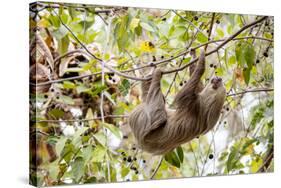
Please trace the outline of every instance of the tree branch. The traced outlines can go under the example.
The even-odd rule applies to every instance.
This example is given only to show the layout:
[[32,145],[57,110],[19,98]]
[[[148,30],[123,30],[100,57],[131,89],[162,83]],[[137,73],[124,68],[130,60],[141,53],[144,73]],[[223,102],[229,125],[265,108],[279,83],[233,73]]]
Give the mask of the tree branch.
[[[99,120],[103,118],[101,117],[94,117],[96,118],[82,119],[78,119],[62,120],[40,120],[36,121],[37,123],[46,122],[52,123],[63,122],[83,122],[95,120]],[[104,116],[102,117],[104,118],[128,118],[128,115],[106,115]]]
[[[142,69],[151,66],[151,63],[156,66],[165,63],[170,62],[170,61],[186,54],[190,52],[190,49],[189,49],[187,50],[186,50],[173,57],[155,62],[148,63],[150,62],[144,63],[148,65],[141,66],[133,69],[132,69],[121,71],[120,72],[124,73]],[[99,71],[101,72],[97,72],[90,74],[84,75],[71,77],[62,79],[53,80],[45,82],[37,83],[38,84],[32,83],[30,83],[31,85],[38,86],[48,85],[54,83],[61,83],[59,82],[74,80],[101,74],[103,72]],[[77,53],[81,53],[85,54],[89,56],[89,54],[85,51],[81,49],[78,49],[67,53],[60,56],[54,60],[55,63],[61,59],[67,56],[77,52]],[[233,39],[232,41],[239,40],[249,39],[253,39],[264,40],[270,42],[274,42],[272,41],[274,40],[261,37],[253,36],[248,36],[244,37],[238,37]],[[212,43],[221,42],[226,40],[226,37],[225,39],[213,40],[199,45],[195,47],[193,47],[194,50],[204,46]],[[111,71],[109,72],[104,72],[107,74],[115,73]]]
[[257,172],[265,172],[265,170],[267,170],[269,166],[270,165],[272,160],[274,157],[274,147],[272,146],[265,158],[264,162]]
[[265,92],[274,91],[274,89],[272,88],[257,88],[259,89],[247,90],[240,92],[226,95],[229,96],[233,96],[242,95],[246,93],[261,92]]
[[[73,5],[65,3],[63,5],[51,3],[52,4],[47,4],[47,2],[35,2],[30,5],[30,11],[35,12],[39,12],[43,10],[48,8],[59,9],[60,7],[65,8],[70,7],[68,8],[73,8],[78,11],[83,12],[85,12],[87,8],[96,8],[96,6],[87,5],[81,6]],[[117,8],[112,8],[114,9],[107,9],[99,10],[95,10],[94,14],[99,14],[103,13],[107,14],[113,11],[114,10],[118,10],[122,8],[115,9]],[[37,6],[41,7],[38,11]]]
[[[208,41],[210,41],[210,39],[212,31],[213,25],[214,25],[215,13],[212,14],[212,19],[211,20],[209,32],[208,37]],[[208,43],[205,47],[205,51],[206,51],[208,47]]]

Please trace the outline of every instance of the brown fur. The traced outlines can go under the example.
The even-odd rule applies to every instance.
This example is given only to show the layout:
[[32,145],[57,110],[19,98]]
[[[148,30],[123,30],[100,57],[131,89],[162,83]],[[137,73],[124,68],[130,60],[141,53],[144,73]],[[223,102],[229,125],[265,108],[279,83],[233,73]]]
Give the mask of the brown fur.
[[220,79],[215,77],[204,89],[200,79],[204,72],[205,68],[205,55],[202,51],[197,66],[190,67],[191,77],[189,80],[176,96],[174,102],[176,109],[175,111],[171,111],[165,108],[165,100],[161,90],[160,81],[162,76],[162,72],[160,69],[156,69],[153,74],[152,80],[143,82],[142,85],[142,98],[143,102],[133,110],[129,117],[129,124],[136,139],[141,149],[154,154],[164,154],[172,150],[180,145],[189,141],[198,136],[206,133],[214,127],[219,117],[225,99],[226,91]]

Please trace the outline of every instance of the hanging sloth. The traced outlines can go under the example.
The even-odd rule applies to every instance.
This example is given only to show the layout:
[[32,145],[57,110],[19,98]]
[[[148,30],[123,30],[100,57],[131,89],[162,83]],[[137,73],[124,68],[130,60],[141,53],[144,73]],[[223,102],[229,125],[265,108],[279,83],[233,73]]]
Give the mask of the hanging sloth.
[[188,81],[178,93],[173,101],[176,109],[172,111],[165,108],[165,99],[161,91],[160,83],[162,75],[162,71],[159,69],[154,70],[151,80],[142,82],[142,103],[133,110],[129,117],[129,124],[140,148],[143,150],[156,155],[164,154],[172,150],[180,145],[189,141],[198,136],[206,133],[214,127],[218,120],[223,106],[226,95],[226,91],[221,78],[217,77],[212,78],[205,88],[200,80],[205,70],[205,54],[202,50],[197,65],[193,64],[190,68],[191,77]]

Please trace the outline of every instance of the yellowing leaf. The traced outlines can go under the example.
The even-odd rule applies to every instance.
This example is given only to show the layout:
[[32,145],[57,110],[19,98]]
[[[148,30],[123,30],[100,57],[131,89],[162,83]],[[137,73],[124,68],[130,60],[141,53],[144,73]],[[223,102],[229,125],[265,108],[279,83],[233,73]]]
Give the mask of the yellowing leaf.
[[143,41],[142,43],[141,41],[140,47],[141,51],[146,52],[153,52],[155,49],[155,47],[153,43],[149,41]]
[[256,173],[259,169],[262,164],[263,164],[263,160],[259,157],[258,157],[252,161],[251,166],[251,171],[252,173]]
[[137,27],[138,27],[140,20],[141,19],[133,18],[130,24],[130,28],[132,31]]

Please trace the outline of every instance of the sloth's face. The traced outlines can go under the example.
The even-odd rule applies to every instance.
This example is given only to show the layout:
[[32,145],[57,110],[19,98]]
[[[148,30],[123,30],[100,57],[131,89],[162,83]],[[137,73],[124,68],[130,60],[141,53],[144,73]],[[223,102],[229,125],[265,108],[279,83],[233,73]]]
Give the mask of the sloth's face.
[[220,87],[223,86],[222,79],[223,78],[217,77],[213,77],[211,80],[211,84],[213,89],[216,90]]

